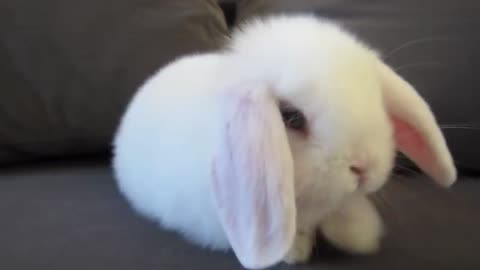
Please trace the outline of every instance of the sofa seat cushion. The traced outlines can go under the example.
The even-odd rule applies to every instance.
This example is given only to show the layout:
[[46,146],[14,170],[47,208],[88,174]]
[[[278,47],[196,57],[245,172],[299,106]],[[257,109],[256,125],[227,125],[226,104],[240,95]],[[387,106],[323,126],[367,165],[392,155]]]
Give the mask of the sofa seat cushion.
[[[117,190],[109,165],[103,161],[82,161],[37,165],[33,167],[19,166],[0,172],[0,269],[114,269],[118,270],[127,269],[145,270],[156,269],[210,269],[214,270],[243,269],[231,253],[212,252],[190,244],[175,233],[169,232],[134,213]],[[312,263],[294,269],[346,270],[373,269],[450,269],[475,270],[480,264],[477,247],[480,242],[480,214],[480,180],[466,178],[459,182],[450,190],[439,189],[424,177],[412,175],[407,177],[395,177],[375,200],[387,223],[388,233],[380,253],[374,256],[352,257],[339,253],[321,241]],[[279,265],[271,269],[287,269],[286,265]]]

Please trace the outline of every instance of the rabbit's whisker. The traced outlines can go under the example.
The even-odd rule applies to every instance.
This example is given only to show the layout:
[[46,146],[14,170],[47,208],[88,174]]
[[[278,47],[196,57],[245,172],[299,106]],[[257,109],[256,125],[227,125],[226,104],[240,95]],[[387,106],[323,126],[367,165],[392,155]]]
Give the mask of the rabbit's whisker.
[[451,40],[451,38],[441,37],[433,37],[429,36],[431,37],[425,37],[412,40],[406,42],[393,49],[384,56],[383,59],[386,60],[392,57],[399,52],[404,49],[412,46],[424,43],[438,41]]

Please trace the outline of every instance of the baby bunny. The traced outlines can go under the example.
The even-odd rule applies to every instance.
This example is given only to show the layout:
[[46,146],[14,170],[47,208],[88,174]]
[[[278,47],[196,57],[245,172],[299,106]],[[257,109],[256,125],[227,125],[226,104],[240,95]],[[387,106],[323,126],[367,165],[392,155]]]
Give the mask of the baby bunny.
[[306,261],[310,256],[315,232],[319,230],[336,246],[352,253],[367,254],[377,251],[382,235],[382,220],[366,196],[382,187],[391,172],[396,149],[402,152],[440,185],[447,187],[456,181],[456,170],[443,136],[429,107],[410,85],[382,62],[375,52],[336,25],[312,16],[297,15],[293,16],[276,16],[250,21],[234,32],[227,48],[220,52],[185,56],[169,64],[150,77],[133,98],[125,112],[114,140],[113,166],[119,189],[136,211],[166,228],[179,232],[196,244],[215,249],[231,249],[245,268],[256,269],[268,267],[283,261],[293,263]]

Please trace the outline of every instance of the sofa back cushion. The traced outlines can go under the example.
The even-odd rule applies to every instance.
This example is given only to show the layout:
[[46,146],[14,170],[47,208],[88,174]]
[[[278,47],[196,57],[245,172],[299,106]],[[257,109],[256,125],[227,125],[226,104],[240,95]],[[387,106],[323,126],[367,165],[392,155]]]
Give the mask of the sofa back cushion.
[[218,48],[228,31],[222,11],[215,0],[196,1],[184,0],[79,0],[5,0],[0,3],[0,165],[15,162],[50,157],[60,157],[103,152],[109,149],[112,137],[123,110],[137,88],[148,76],[173,59],[187,53],[208,51]]

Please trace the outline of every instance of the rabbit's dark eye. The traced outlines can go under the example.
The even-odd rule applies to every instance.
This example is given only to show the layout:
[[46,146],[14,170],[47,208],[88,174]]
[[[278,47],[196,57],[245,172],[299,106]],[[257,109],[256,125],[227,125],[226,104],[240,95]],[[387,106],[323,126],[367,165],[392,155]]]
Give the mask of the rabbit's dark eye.
[[284,103],[280,103],[280,111],[284,122],[286,127],[293,130],[300,131],[306,131],[307,121],[304,115],[301,111],[294,107],[288,104]]

